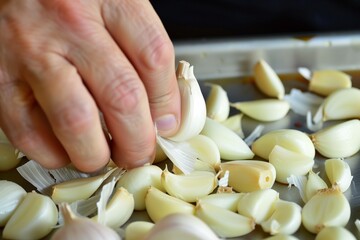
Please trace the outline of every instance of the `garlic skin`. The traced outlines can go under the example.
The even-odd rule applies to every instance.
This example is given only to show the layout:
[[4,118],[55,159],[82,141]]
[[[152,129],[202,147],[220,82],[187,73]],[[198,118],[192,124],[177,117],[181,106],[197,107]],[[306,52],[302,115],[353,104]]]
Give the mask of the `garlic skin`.
[[346,88],[350,88],[352,85],[351,78],[349,75],[337,70],[322,70],[318,71],[313,71],[311,79],[309,85],[309,90],[318,94],[326,96],[339,89]]
[[307,182],[305,186],[305,195],[306,197],[305,202],[307,202],[309,200],[320,190],[328,188],[328,187],[325,181],[317,174],[312,171],[309,172],[309,173]]
[[356,240],[356,238],[350,231],[343,227],[325,227],[319,232],[315,238],[315,240],[338,240],[342,239],[351,240]]
[[208,84],[211,88],[211,89],[208,96],[206,100],[206,105],[207,117],[208,117],[216,121],[221,122],[227,119],[229,115],[230,109],[230,104],[227,93],[220,85],[216,84]]
[[219,240],[215,233],[202,221],[198,218],[194,216],[189,214],[184,214],[178,213],[169,215],[158,222],[155,225],[144,239],[145,240],[182,240],[186,239],[197,240]]
[[58,220],[58,211],[54,202],[47,196],[39,194],[35,192],[31,192],[26,194],[23,200],[13,213],[3,229],[3,238],[8,239],[40,239],[44,237],[52,231],[56,224]]
[[222,124],[233,131],[243,139],[244,137],[244,135],[241,123],[244,115],[241,113],[240,113],[229,117],[225,120],[221,122]]
[[0,180],[0,227],[3,227],[20,204],[27,193],[26,192],[21,186],[16,183],[10,181],[4,180]]
[[169,138],[174,141],[184,141],[189,139],[199,134],[203,127],[205,123],[206,119],[206,104],[199,85],[193,71],[193,67],[188,62],[184,61],[180,61],[176,73],[181,99],[181,125],[177,133]]
[[268,161],[270,152],[272,151],[275,145],[278,145],[295,152],[303,154],[311,158],[315,158],[315,148],[311,140],[307,134],[298,130],[292,129],[281,129],[277,130],[273,130],[266,133],[253,142],[252,147],[252,151],[258,156]]
[[140,240],[145,239],[145,238],[153,227],[155,226],[155,224],[151,222],[143,221],[135,221],[128,224],[125,229],[125,239],[128,240]]
[[325,162],[325,171],[328,178],[331,184],[334,185],[336,184],[340,189],[343,193],[344,192],[349,188],[352,181],[353,177],[351,174],[351,170],[349,165],[343,160],[339,159],[327,159]]
[[359,151],[360,147],[360,120],[356,119],[353,119],[324,128],[310,135],[312,141],[313,141],[315,148],[319,153],[325,157],[330,158],[345,158],[353,155]]
[[215,194],[210,194],[199,199],[202,203],[206,203],[214,205],[231,211],[236,212],[237,212],[238,204],[240,197],[245,193],[213,193]]
[[259,90],[270,97],[275,97],[279,99],[283,99],[285,92],[284,86],[280,79],[273,69],[271,67],[265,60],[261,59],[255,64],[253,72],[254,72],[254,77],[255,83]]

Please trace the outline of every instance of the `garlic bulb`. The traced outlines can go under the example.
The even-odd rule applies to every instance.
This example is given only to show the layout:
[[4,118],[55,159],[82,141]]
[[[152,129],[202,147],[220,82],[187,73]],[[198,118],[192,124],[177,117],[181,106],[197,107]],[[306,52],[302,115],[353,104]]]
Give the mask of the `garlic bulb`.
[[328,178],[331,184],[335,184],[339,187],[342,192],[344,192],[349,188],[352,181],[353,177],[351,174],[351,170],[349,165],[343,160],[339,159],[327,159],[325,162],[325,171]]
[[206,100],[206,104],[207,116],[208,117],[216,121],[222,122],[228,118],[230,110],[230,104],[227,93],[220,85],[216,84],[209,84],[211,88],[210,92]]
[[61,213],[64,217],[65,224],[59,229],[54,233],[51,239],[54,240],[65,240],[82,239],[93,240],[91,239],[102,240],[121,240],[120,236],[112,229],[108,227],[90,219],[83,217],[77,217],[71,210],[68,204],[64,203],[59,205]]
[[343,227],[325,227],[318,233],[315,239],[316,240],[356,240],[356,237],[348,230]]
[[313,71],[311,79],[309,85],[309,90],[318,94],[326,96],[339,89],[346,88],[348,88],[352,86],[351,78],[349,75],[337,70],[322,70],[318,71]]
[[143,221],[135,221],[128,224],[125,229],[125,239],[128,240],[140,240],[145,239],[145,238],[153,227],[155,226],[155,224],[151,222]]

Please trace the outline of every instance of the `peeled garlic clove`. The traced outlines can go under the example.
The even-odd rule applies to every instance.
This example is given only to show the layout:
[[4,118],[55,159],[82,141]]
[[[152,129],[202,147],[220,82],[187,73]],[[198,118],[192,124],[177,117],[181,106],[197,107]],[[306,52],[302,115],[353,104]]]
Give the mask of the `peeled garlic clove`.
[[279,198],[279,193],[272,189],[262,189],[264,190],[253,191],[255,192],[246,193],[242,194],[238,202],[237,210],[239,214],[252,218],[258,224],[269,218],[275,209],[275,204]]
[[332,185],[336,184],[340,189],[343,193],[344,192],[349,188],[352,181],[353,177],[351,174],[351,170],[349,166],[344,160],[338,159],[327,159],[325,162],[325,168],[326,174],[329,180]]
[[270,233],[271,235],[278,234],[288,234],[290,235],[296,232],[300,227],[302,219],[301,214],[301,207],[297,204],[293,202],[278,200],[275,206],[275,210],[271,216],[271,217],[261,223],[262,229],[266,232]]
[[323,107],[323,121],[330,120],[336,120],[356,118],[360,118],[360,90],[357,88],[348,88],[344,89],[338,90],[331,94],[324,100]]
[[[193,171],[207,171],[216,174],[216,171],[213,166],[212,167],[209,163],[201,161],[201,160],[196,159],[194,165],[194,167]],[[175,165],[173,165],[172,172],[175,174],[179,175],[183,175],[184,173]]]
[[145,197],[150,186],[153,186],[162,191],[166,191],[165,190],[162,185],[161,180],[162,169],[155,165],[147,165],[129,170],[120,178],[116,185],[117,188],[123,187],[130,193],[133,195],[135,205],[134,206],[135,210],[145,210]]
[[217,186],[217,176],[213,173],[206,171],[195,171],[189,174],[185,175],[177,175],[169,172],[167,168],[162,172],[161,181],[167,193],[170,195],[185,201],[188,202],[195,202],[199,198],[203,197],[211,193]]
[[254,154],[244,141],[235,133],[231,130],[219,123],[207,117],[206,122],[201,134],[206,136],[212,139],[215,143],[220,151],[220,155],[221,159],[225,160],[248,159],[253,158]]
[[245,235],[253,231],[255,227],[254,221],[250,218],[241,215],[220,207],[210,204],[199,201],[196,206],[195,215],[203,221],[220,237],[224,238],[237,237]]
[[14,168],[20,163],[21,159],[21,158],[18,157],[19,152],[9,143],[0,143],[0,171],[6,171]]
[[239,161],[234,161],[222,163],[220,166],[223,175],[228,169],[229,173],[229,184],[232,188],[238,192],[250,192],[262,189],[267,189],[272,187],[275,181],[276,176],[276,172],[274,166],[267,162],[256,160],[237,160]]
[[193,71],[193,67],[188,62],[184,61],[180,61],[176,72],[181,98],[181,126],[176,134],[169,138],[174,141],[184,141],[193,137],[199,134],[203,127],[205,123],[206,117],[206,104],[199,85]]
[[199,240],[219,240],[215,233],[202,221],[198,218],[192,215],[188,214],[182,214],[178,213],[176,214],[172,214],[164,218],[155,224],[155,226],[151,229],[149,233],[143,240],[166,240],[170,239],[175,240],[182,240],[186,239]]
[[312,134],[311,138],[314,144],[316,150],[322,155],[329,158],[343,158],[351,156],[358,152],[360,148],[360,120],[354,119],[355,120],[350,120],[337,124],[327,127]]
[[307,134],[298,130],[292,129],[281,129],[277,130],[273,130],[266,133],[256,140],[252,145],[252,151],[258,156],[267,160],[269,159],[269,155],[275,145],[278,145],[295,152],[303,154],[311,158],[315,158],[315,149],[313,144],[311,140]]
[[151,222],[143,221],[135,221],[128,224],[125,229],[125,239],[128,240],[140,240],[145,239],[145,238],[153,227],[154,227],[155,224]]
[[346,225],[350,219],[350,215],[351,211],[349,202],[337,186],[319,191],[304,205],[302,212],[302,221],[305,228],[309,231],[313,233],[317,233],[321,231],[324,227],[342,227]]
[[211,89],[208,96],[206,100],[206,103],[207,117],[220,122],[225,120],[228,118],[230,110],[230,105],[227,93],[220,85],[216,84],[209,84],[211,88]]
[[312,171],[309,172],[309,173],[307,182],[305,186],[305,190],[306,202],[310,199],[320,190],[328,188],[328,187],[325,181],[317,174]]
[[279,234],[269,237],[268,237],[263,240],[297,240],[299,239],[295,237],[295,236],[283,234]]
[[350,231],[343,227],[325,227],[318,233],[315,239],[316,240],[338,240],[342,239],[351,240],[356,240],[356,238]]
[[27,193],[23,200],[12,215],[6,224],[3,230],[3,238],[8,239],[40,239],[44,237],[52,231],[56,224],[58,220],[58,211],[54,202],[47,196],[39,194],[35,192]]
[[195,206],[189,203],[175,197],[169,195],[159,190],[154,187],[150,187],[145,198],[146,211],[151,219],[155,223],[164,217],[171,214],[175,213],[179,213],[194,214]]
[[269,96],[270,97],[275,97],[279,99],[283,99],[285,91],[284,86],[277,74],[275,72],[267,62],[263,60],[259,60],[255,65],[254,70],[254,77],[256,86],[265,94]]
[[314,71],[312,75],[312,77],[309,84],[309,90],[318,94],[327,96],[328,95],[337,90],[343,88],[350,88],[352,85],[351,78],[349,75],[337,70],[323,70],[319,71]]
[[0,180],[0,227],[5,226],[6,223],[11,216],[19,205],[25,196],[26,192],[21,186],[16,183],[10,181],[4,180]]
[[287,178],[293,175],[306,175],[312,168],[314,164],[314,159],[305,155],[295,152],[286,149],[286,148],[276,145],[271,152],[269,156],[269,162],[275,167],[276,171],[276,181],[287,184]]
[[256,120],[261,121],[267,122],[280,120],[285,117],[288,112],[290,108],[290,104],[285,100],[271,99],[259,99],[261,100],[256,100],[240,102],[232,103],[231,106],[237,109],[246,115]]
[[244,137],[244,135],[241,123],[242,121],[243,115],[241,112],[240,114],[236,114],[232,116],[231,116],[225,120],[221,122],[222,124],[233,131],[243,139]]
[[210,194],[199,199],[202,203],[206,203],[210,204],[235,212],[237,211],[237,208],[240,197],[244,193],[216,193],[214,194]]

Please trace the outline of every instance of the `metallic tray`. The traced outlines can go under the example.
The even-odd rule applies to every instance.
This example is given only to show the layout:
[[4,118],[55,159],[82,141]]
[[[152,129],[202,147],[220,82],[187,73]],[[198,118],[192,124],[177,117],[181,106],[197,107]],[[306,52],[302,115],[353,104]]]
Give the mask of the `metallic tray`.
[[[262,98],[266,97],[257,90],[251,78],[253,65],[260,58],[265,59],[281,77],[288,93],[292,87],[307,91],[307,82],[296,73],[298,67],[307,67],[312,70],[321,69],[335,69],[347,71],[352,75],[353,86],[360,89],[360,32],[350,34],[343,34],[325,35],[302,38],[285,37],[271,38],[241,39],[233,39],[209,41],[175,42],[176,61],[185,60],[194,65],[195,76],[199,79],[205,98],[209,90],[205,83],[209,81],[221,84],[228,94],[231,102]],[[351,219],[346,227],[360,240],[360,235],[353,222],[360,217],[360,152],[346,160],[351,167],[354,178],[351,187],[344,193],[350,202],[352,210]],[[244,116],[242,123],[245,135],[249,134],[259,123],[265,125],[264,132],[281,128],[292,128],[308,132],[305,122],[305,117],[297,115],[290,111],[286,117],[279,121],[268,123],[261,123]],[[295,187],[289,188],[287,186],[275,183],[274,187],[280,194],[281,199],[293,201],[303,205],[298,191]],[[18,175],[16,170],[6,172],[0,172],[0,178],[18,182],[28,190],[34,188]],[[253,232],[245,236],[232,239],[261,239],[270,236],[262,231],[261,227],[257,226]],[[323,164],[325,159],[321,156],[316,155],[315,171],[319,171],[321,176],[326,180]],[[314,239],[315,235],[307,232],[302,226],[294,235],[300,239]],[[136,220],[150,220],[145,212],[135,212],[129,222]],[[233,109],[232,114],[237,113]]]

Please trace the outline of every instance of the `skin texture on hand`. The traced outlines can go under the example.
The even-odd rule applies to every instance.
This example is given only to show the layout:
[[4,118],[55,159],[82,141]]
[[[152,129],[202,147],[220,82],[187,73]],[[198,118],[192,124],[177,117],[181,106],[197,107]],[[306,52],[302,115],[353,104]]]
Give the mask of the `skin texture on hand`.
[[[180,115],[180,99],[175,73],[173,45],[149,1],[142,0],[7,0],[0,8],[0,125],[12,143],[30,158],[36,160],[46,168],[59,168],[71,162],[80,170],[88,172],[95,171],[102,167],[111,159],[121,167],[132,168],[152,161],[155,149],[155,122],[161,135],[170,136],[178,130]],[[98,111],[102,112],[111,137],[109,143],[101,125]]]

